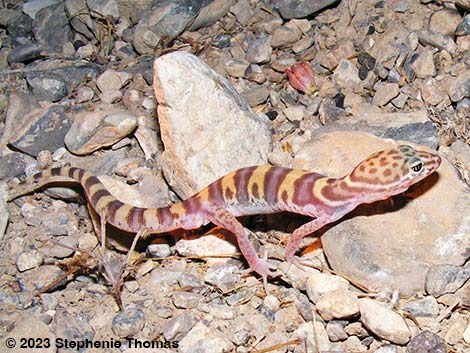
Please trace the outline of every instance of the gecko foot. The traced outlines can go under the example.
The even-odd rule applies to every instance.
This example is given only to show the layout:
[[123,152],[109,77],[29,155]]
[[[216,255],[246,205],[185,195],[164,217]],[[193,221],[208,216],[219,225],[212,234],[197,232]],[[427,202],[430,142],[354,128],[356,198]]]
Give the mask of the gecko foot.
[[250,269],[245,272],[249,272],[253,271],[259,274],[263,281],[263,286],[267,294],[269,294],[267,278],[268,276],[273,277],[277,277],[279,274],[276,267],[267,261],[267,250],[263,257],[256,259],[254,263],[250,265]]
[[293,255],[289,256],[286,256],[286,260],[290,265],[294,265],[298,268],[302,270],[303,270],[303,267],[300,262],[301,261],[300,257]]

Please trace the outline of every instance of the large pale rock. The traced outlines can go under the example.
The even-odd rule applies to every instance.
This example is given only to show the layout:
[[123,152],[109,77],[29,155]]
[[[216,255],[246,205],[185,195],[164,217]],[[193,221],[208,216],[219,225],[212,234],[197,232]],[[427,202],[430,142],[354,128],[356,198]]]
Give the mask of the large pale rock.
[[252,165],[265,164],[271,147],[271,139],[267,122],[254,113],[227,80],[218,74],[195,56],[184,52],[175,52],[163,56],[155,60],[154,69],[154,89],[158,104],[157,108],[162,140],[165,148],[162,158],[162,169],[169,183],[180,196],[185,198],[190,196],[218,178],[236,169]]
[[[462,265],[468,257],[468,250],[470,246],[470,193],[468,187],[460,180],[451,164],[444,158],[437,172],[413,187],[413,192],[408,192],[407,197],[395,196],[392,203],[388,200],[359,207],[344,219],[322,234],[322,243],[329,262],[336,271],[371,289],[388,288],[399,289],[401,294],[407,295],[424,290],[426,273],[430,266],[440,264]],[[294,167],[317,171],[326,175],[339,177],[348,173],[362,160],[372,153],[399,144],[390,140],[380,139],[371,135],[359,132],[335,132],[320,136],[297,152]]]
[[398,314],[380,303],[369,298],[364,298],[359,300],[359,307],[361,315],[361,321],[367,328],[381,338],[388,340],[393,343],[404,344],[410,340],[410,331],[404,319]]

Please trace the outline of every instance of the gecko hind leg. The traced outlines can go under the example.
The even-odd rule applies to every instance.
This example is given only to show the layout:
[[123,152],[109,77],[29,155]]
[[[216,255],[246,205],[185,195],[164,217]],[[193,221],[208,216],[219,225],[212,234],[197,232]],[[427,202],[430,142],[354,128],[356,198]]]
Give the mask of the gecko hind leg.
[[223,208],[215,206],[210,208],[208,211],[208,219],[213,223],[233,233],[236,237],[238,245],[249,265],[251,270],[257,273],[262,277],[265,290],[267,293],[267,279],[268,275],[273,277],[277,276],[277,271],[273,271],[277,268],[267,261],[267,251],[262,258],[259,258],[255,250],[248,237],[248,232],[238,220],[229,212]]

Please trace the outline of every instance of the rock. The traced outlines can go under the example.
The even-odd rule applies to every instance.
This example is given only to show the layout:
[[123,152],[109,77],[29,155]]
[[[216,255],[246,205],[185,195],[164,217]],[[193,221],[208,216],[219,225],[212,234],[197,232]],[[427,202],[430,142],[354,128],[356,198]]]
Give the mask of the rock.
[[8,19],[7,24],[7,31],[10,36],[14,38],[32,38],[32,31],[33,27],[32,25],[33,23],[31,19],[28,15],[22,13],[18,13],[14,12],[12,17]]
[[312,351],[326,352],[330,351],[331,344],[328,338],[328,335],[324,326],[321,322],[314,322],[310,321],[301,324],[293,333],[293,337],[297,337],[301,339],[305,342],[306,351],[308,352]]
[[333,78],[336,84],[337,85],[342,88],[353,87],[359,85],[361,81],[358,74],[358,70],[351,61],[345,59],[341,59],[338,65],[333,74]]
[[264,103],[268,99],[270,91],[269,87],[265,85],[255,85],[257,86],[252,86],[240,93],[240,94],[246,101],[250,107],[255,107],[259,105]]
[[193,309],[197,307],[201,302],[203,299],[202,295],[198,293],[186,292],[177,292],[172,295],[172,301],[175,307],[179,309]]
[[185,353],[200,351],[202,352],[213,353],[225,351],[229,351],[233,349],[233,344],[218,330],[212,327],[206,321],[202,320],[192,327],[192,328],[179,342],[178,352]]
[[172,253],[170,246],[167,244],[150,244],[146,249],[146,253],[147,257],[152,258],[165,258],[169,257]]
[[104,147],[112,145],[126,136],[134,130],[137,123],[137,119],[126,111],[97,111],[95,112],[86,112],[78,114],[74,122],[65,137],[64,141],[67,147],[72,153],[80,155],[85,155]]
[[164,337],[167,341],[174,340],[181,340],[191,329],[197,322],[197,318],[192,315],[189,311],[183,311],[182,313],[175,316],[167,321],[163,328],[163,333]]
[[[347,60],[351,58],[355,55],[356,51],[354,45],[351,41],[347,41],[347,42],[339,44],[338,46],[331,50],[327,52],[325,56],[320,60],[320,64],[329,70],[332,71],[338,66],[340,61],[343,59]],[[364,57],[360,55],[359,58],[360,58],[359,63],[362,65],[366,61]],[[374,60],[374,66],[375,64],[375,58]]]
[[77,90],[76,99],[77,103],[82,103],[87,102],[93,99],[94,95],[94,91],[90,88],[86,86],[82,86]]
[[361,321],[368,329],[381,338],[397,344],[406,344],[410,339],[410,332],[406,323],[401,316],[378,302],[368,298],[359,299],[359,306],[361,317]]
[[436,297],[437,297],[445,293],[453,293],[463,285],[467,281],[470,276],[470,265],[465,266],[443,265],[436,265],[430,267],[426,275],[426,282],[425,284],[426,292]]
[[216,0],[214,1],[206,2],[202,2],[202,7],[199,13],[189,28],[189,30],[194,31],[202,27],[207,27],[215,23],[221,18],[225,16],[235,2],[235,0]]
[[397,347],[392,345],[385,345],[381,347],[374,351],[374,353],[398,353]]
[[444,35],[453,36],[455,32],[457,27],[462,20],[461,16],[457,10],[449,8],[445,8],[436,12],[432,14],[429,22],[428,29],[433,32],[438,32]]
[[37,98],[39,100],[44,100],[53,102],[57,102],[63,98],[68,94],[66,85],[59,75],[50,73],[48,74],[30,74],[26,76],[28,84],[30,85],[33,93]]
[[232,290],[239,284],[241,277],[237,267],[233,265],[218,262],[209,268],[204,276],[204,281],[216,287],[221,289],[224,293]]
[[271,37],[267,36],[263,36],[259,38],[251,41],[248,46],[245,57],[248,62],[253,64],[257,64],[266,63],[270,61],[272,52],[271,41]]
[[22,153],[14,152],[0,158],[0,179],[9,179],[23,175],[25,170],[27,166],[34,162],[34,159]]
[[220,49],[229,47],[231,44],[230,38],[228,35],[224,34],[215,34],[211,39],[211,45],[212,45]]
[[42,254],[36,250],[31,250],[33,251],[25,252],[21,253],[18,257],[16,261],[16,265],[19,271],[22,272],[35,268],[39,267],[43,262],[44,258]]
[[323,0],[313,1],[291,0],[273,0],[272,3],[275,9],[279,11],[282,17],[286,19],[298,18],[302,18],[306,17],[323,9],[337,2],[337,0]]
[[463,338],[466,343],[469,344],[470,344],[470,324],[469,322],[463,334]]
[[466,331],[468,315],[457,313],[459,312],[454,312],[448,321],[447,324],[448,327],[445,334],[444,339],[449,345],[455,345],[462,340],[465,329]]
[[331,321],[327,323],[326,327],[326,331],[328,335],[329,340],[332,342],[342,341],[347,339],[348,337],[347,333],[345,332],[344,327],[343,325],[339,323],[334,321]]
[[[390,138],[396,140],[400,140],[412,142],[432,148],[437,148],[439,143],[437,135],[437,129],[431,121],[425,121],[427,122],[415,123],[409,123],[398,127],[394,127],[386,129],[381,135],[381,137],[386,138]],[[389,116],[393,118],[393,114]]]
[[32,156],[37,156],[40,151],[47,150],[52,152],[63,146],[64,137],[71,125],[69,117],[67,116],[63,107],[59,105],[52,105],[47,108],[34,110],[23,118],[23,124],[16,132],[16,136],[11,137],[10,144],[17,149]]
[[44,8],[37,12],[34,24],[34,35],[37,41],[43,45],[49,51],[61,53],[64,44],[71,41],[73,36],[65,12],[63,3],[58,3]]
[[426,79],[422,84],[420,88],[421,88],[421,94],[423,99],[427,104],[436,106],[437,105],[444,101],[447,97],[440,89],[436,83],[434,79]]
[[59,3],[59,1],[57,0],[29,0],[23,4],[23,12],[29,16],[34,20],[36,15],[38,11],[51,5],[53,5]]
[[24,63],[33,61],[42,57],[43,46],[39,43],[35,42],[34,43],[30,43],[22,45],[15,46],[15,47],[12,51],[8,53],[7,59],[10,64],[15,63]]
[[448,36],[435,32],[419,30],[411,32],[418,36],[419,42],[425,45],[430,45],[439,49],[444,50],[452,54],[456,51],[456,45],[452,38]]
[[418,78],[422,78],[422,79],[430,77],[434,77],[436,74],[436,70],[433,59],[433,49],[427,49],[418,56],[411,65],[411,67]]
[[66,14],[70,20],[70,24],[74,30],[83,35],[90,40],[94,39],[97,33],[96,32],[95,24],[91,18],[88,7],[85,0],[65,0],[64,5]]
[[288,46],[293,44],[301,39],[302,33],[292,20],[284,25],[276,28],[272,36],[271,46],[274,48],[279,48]]
[[470,97],[470,71],[466,71],[461,75],[454,80],[453,80],[449,89],[449,95],[450,99],[454,102],[458,102],[466,97]]
[[[439,264],[452,264],[458,266],[465,262],[469,239],[464,235],[468,233],[468,210],[470,206],[469,190],[457,176],[452,166],[444,159],[437,173],[413,188],[415,194],[420,196],[405,204],[403,199],[395,198],[394,204],[400,208],[392,213],[387,201],[373,205],[362,205],[345,220],[326,230],[322,237],[323,248],[330,264],[334,270],[369,288],[399,288],[401,294],[407,295],[424,290],[427,269],[431,266]],[[364,133],[336,132],[316,137],[314,142],[305,145],[295,154],[294,167],[309,170],[314,170],[319,173],[338,177],[349,173],[360,160],[374,152],[390,147],[390,144]],[[383,237],[383,229],[387,229],[387,237]],[[446,215],[443,219],[442,211],[446,209]],[[438,211],[435,206],[438,202],[440,206]],[[394,239],[392,244],[386,239]],[[446,219],[445,225],[441,220]]]
[[232,236],[228,235],[226,240],[222,234],[217,236],[213,235],[200,236],[193,239],[189,238],[187,239],[180,239],[175,246],[175,250],[182,256],[195,256],[202,257],[220,254],[228,255],[232,255],[238,252],[236,241]]
[[470,14],[467,14],[461,22],[460,22],[455,30],[455,35],[458,36],[465,36],[470,35]]
[[86,3],[90,11],[95,17],[108,18],[118,19],[120,14],[119,12],[118,3],[116,0],[86,0]]
[[[169,183],[181,197],[186,198],[192,195],[218,178],[241,167],[266,163],[267,154],[271,147],[271,136],[266,122],[253,112],[228,82],[194,56],[183,52],[175,52],[163,56],[155,60],[155,72],[154,83],[155,95],[159,104],[157,108],[164,148],[162,168]],[[236,153],[236,161],[231,157]],[[199,84],[204,81],[204,88]],[[245,136],[241,140],[238,136]],[[208,131],[207,126],[212,126]],[[223,139],[218,138],[223,135]]]
[[430,317],[435,318],[439,313],[439,306],[435,298],[431,296],[426,296],[425,298],[413,301],[406,304],[401,307],[401,309],[410,313],[416,317]]
[[99,76],[96,81],[97,86],[102,93],[109,90],[119,90],[131,80],[132,76],[125,72],[119,72],[114,70],[108,69]]
[[145,322],[145,317],[143,312],[140,308],[128,305],[113,318],[112,323],[112,330],[114,334],[121,338],[129,337],[134,335],[138,332],[141,331],[144,326]]
[[390,102],[393,98],[397,97],[400,91],[399,86],[397,83],[383,83],[377,87],[372,103],[375,105],[379,106],[383,106]]
[[235,78],[239,78],[244,77],[246,69],[248,68],[249,64],[249,62],[244,60],[234,59],[230,59],[232,60],[227,61],[224,66],[225,71],[231,76]]
[[428,353],[426,352],[433,353],[445,353],[446,349],[445,345],[441,338],[435,334],[429,331],[423,331],[411,339],[407,346],[407,353],[423,353],[421,352]]
[[133,43],[134,47],[139,54],[144,54],[151,53],[158,45],[162,40],[171,41],[184,31],[191,22],[197,15],[203,2],[197,1],[191,2],[183,1],[181,2],[157,2],[146,14],[142,20],[136,25],[133,37]]
[[308,36],[301,39],[300,40],[293,44],[292,49],[295,54],[297,54],[311,47],[314,43],[314,38]]
[[47,244],[40,249],[44,256],[49,258],[54,257],[54,258],[63,259],[72,255],[79,246],[78,239],[71,237],[62,237],[64,238],[55,239],[56,242]]
[[323,273],[316,274],[312,274],[307,281],[306,285],[307,285],[306,291],[309,298],[313,303],[317,303],[325,294],[336,291],[341,290],[345,291],[348,290],[349,285],[347,281],[341,277],[334,275],[330,275]]
[[[52,353],[57,351],[56,347],[53,343],[56,339],[55,335],[47,325],[34,315],[30,315],[27,319],[17,322],[12,330],[0,340],[0,349],[5,352],[17,353],[24,352],[24,348],[21,348],[22,339],[27,338],[36,342],[52,342],[47,349],[45,343],[42,348],[35,348],[34,351],[40,353]],[[10,342],[14,342],[17,344],[12,346],[11,347]]]
[[121,92],[121,91],[113,89],[109,90],[107,90],[101,93],[100,96],[100,100],[104,103],[108,104],[112,104],[117,102],[121,100],[123,96]]
[[323,295],[316,303],[316,307],[323,319],[328,321],[334,319],[338,319],[349,318],[355,316],[359,313],[358,300],[358,295],[348,290],[344,290],[340,289],[332,292],[328,292]]
[[252,10],[248,1],[246,0],[238,0],[240,1],[236,1],[234,5],[230,8],[230,12],[235,15],[236,18],[239,23],[243,26],[247,25],[250,18],[254,15],[254,11]]

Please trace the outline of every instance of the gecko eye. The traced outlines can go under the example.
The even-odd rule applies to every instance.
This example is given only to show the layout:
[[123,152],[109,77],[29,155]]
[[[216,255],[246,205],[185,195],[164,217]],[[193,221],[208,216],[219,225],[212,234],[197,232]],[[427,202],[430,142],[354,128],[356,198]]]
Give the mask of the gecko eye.
[[411,165],[411,170],[415,173],[419,173],[422,169],[423,165],[424,164],[420,162],[416,164],[412,166]]

